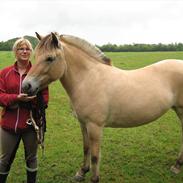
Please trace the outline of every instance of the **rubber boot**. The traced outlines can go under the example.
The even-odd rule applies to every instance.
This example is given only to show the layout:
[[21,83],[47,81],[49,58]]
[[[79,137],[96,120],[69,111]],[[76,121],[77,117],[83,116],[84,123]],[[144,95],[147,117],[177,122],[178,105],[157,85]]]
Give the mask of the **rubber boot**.
[[6,183],[6,181],[8,174],[0,174],[0,183]]
[[27,172],[27,183],[36,183],[36,181],[37,171],[32,172],[28,171]]

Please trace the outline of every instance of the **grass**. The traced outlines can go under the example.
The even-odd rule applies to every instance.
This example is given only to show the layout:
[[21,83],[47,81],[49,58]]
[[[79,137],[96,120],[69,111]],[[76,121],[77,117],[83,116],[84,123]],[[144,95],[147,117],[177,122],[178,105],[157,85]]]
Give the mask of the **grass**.
[[[169,169],[175,162],[180,148],[181,138],[180,124],[175,114],[171,110],[162,117],[153,123],[139,127],[124,129],[116,129],[108,128],[104,129],[102,145],[102,152],[100,168],[101,183],[181,183],[183,180],[183,173],[176,175],[172,174]],[[47,128],[45,144],[46,146],[44,158],[41,154],[40,150],[38,154],[39,158],[39,164],[38,183],[68,183],[73,182],[72,178],[82,162],[82,139],[78,122],[72,115],[68,98],[64,90],[58,81],[50,85],[50,100],[49,107],[47,111]],[[125,69],[134,69],[145,66],[163,59],[170,58],[183,59],[183,52],[157,52],[135,53],[128,52],[124,53],[105,53],[113,60],[113,64],[118,67]],[[10,172],[8,179],[8,183],[21,183],[26,179],[25,174],[24,154],[22,144],[21,144]],[[2,68],[13,63],[14,59],[12,54],[9,52],[0,52],[0,68]],[[90,173],[86,177],[85,183],[89,183]]]

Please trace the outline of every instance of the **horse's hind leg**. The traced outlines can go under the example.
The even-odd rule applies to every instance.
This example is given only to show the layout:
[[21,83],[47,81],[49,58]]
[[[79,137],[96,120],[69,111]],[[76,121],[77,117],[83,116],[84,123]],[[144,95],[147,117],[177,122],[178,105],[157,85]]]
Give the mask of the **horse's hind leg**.
[[85,174],[89,171],[90,167],[90,153],[89,140],[87,130],[85,124],[80,124],[81,130],[83,137],[83,147],[84,157],[83,164],[77,173],[76,172],[75,179],[76,181],[80,181],[84,180],[84,178]]
[[171,168],[171,171],[177,174],[180,172],[181,167],[183,164],[183,108],[176,108],[174,109],[177,114],[177,115],[179,118],[181,122],[182,132],[182,140],[181,149],[177,160],[175,164],[175,166],[174,164]]

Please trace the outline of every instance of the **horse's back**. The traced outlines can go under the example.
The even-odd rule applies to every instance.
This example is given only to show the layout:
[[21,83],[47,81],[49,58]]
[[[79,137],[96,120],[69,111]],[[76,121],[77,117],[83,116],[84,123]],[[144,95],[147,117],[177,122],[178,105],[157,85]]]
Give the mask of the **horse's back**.
[[168,110],[172,107],[181,103],[181,101],[183,106],[183,61],[179,60],[164,60],[159,62],[143,68],[124,72],[121,74],[123,79],[115,78],[115,84],[111,84],[110,94],[109,98],[111,98],[109,103],[110,109],[110,114],[106,126],[123,127],[128,127],[141,125],[149,122],[154,120],[158,118]]

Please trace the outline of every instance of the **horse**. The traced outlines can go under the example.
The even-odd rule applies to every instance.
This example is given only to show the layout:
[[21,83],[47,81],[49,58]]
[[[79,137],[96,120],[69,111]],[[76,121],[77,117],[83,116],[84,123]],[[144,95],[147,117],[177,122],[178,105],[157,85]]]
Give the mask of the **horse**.
[[[28,94],[33,95],[54,81],[59,79],[70,99],[74,111],[80,124],[83,140],[83,151],[84,157],[82,165],[76,173],[74,178],[78,181],[82,181],[85,177],[85,174],[91,170],[91,183],[99,183],[99,177],[100,149],[103,128],[107,127],[122,128],[135,127],[149,123],[159,118],[170,109],[174,110],[179,118],[183,127],[183,60],[177,60],[171,59],[163,60],[139,69],[131,70],[126,70],[120,69],[112,65],[112,61],[100,50],[95,46],[83,39],[75,36],[67,35],[61,35],[52,32],[44,37],[36,33],[39,42],[35,49],[35,62],[24,80],[22,84],[22,90]],[[180,153],[175,163],[170,169],[175,173],[179,173],[183,160],[183,144]]]

